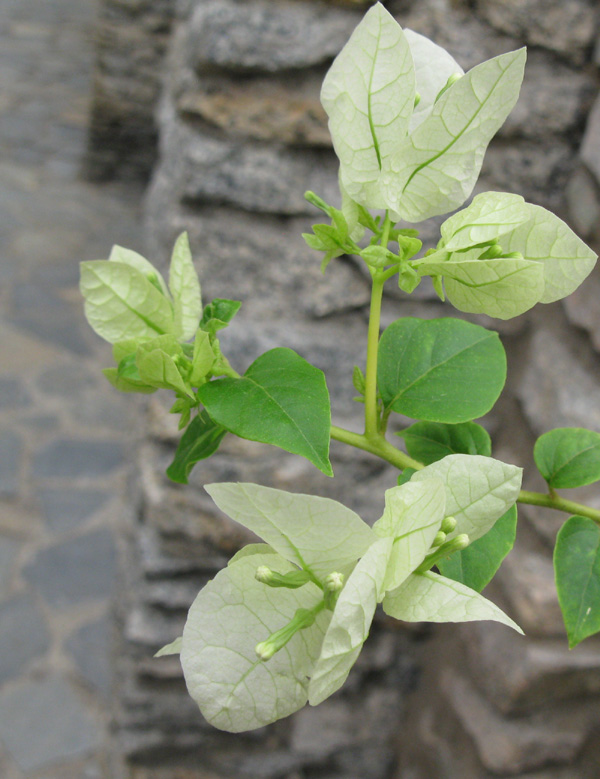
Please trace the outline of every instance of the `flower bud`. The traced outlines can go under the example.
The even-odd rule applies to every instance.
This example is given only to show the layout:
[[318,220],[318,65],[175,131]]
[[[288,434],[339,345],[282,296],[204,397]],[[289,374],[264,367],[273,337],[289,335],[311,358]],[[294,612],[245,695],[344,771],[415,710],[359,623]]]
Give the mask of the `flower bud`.
[[444,543],[446,539],[446,533],[440,530],[436,535],[431,545],[431,547],[437,547]]
[[448,534],[452,532],[456,527],[457,522],[455,518],[451,516],[444,518],[444,519],[441,525],[441,529],[444,533]]

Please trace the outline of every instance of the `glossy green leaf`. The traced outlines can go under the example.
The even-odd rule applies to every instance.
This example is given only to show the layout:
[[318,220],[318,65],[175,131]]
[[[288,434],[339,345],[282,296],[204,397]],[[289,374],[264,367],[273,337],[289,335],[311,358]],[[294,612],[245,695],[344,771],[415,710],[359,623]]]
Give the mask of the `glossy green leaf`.
[[418,422],[396,434],[404,439],[408,454],[413,458],[426,465],[442,459],[446,456],[452,454],[477,454],[485,456],[491,456],[491,440],[489,435],[483,427],[473,422],[468,422],[452,425],[430,422]]
[[534,458],[538,469],[551,488],[574,488],[600,481],[600,434],[586,429],[578,428],[557,428],[546,433],[539,437],[534,448]]
[[262,355],[250,366],[241,379],[226,378],[211,381],[198,389],[199,397],[214,421],[240,437],[278,446],[286,451],[306,457],[326,475],[333,475],[329,460],[330,422],[329,396],[323,372],[310,364],[291,349],[275,348]]
[[479,259],[472,254],[478,254],[481,249],[464,253],[452,253],[447,261],[438,262],[433,256],[418,265],[418,272],[423,275],[439,275],[443,276],[445,293],[449,300],[458,310],[470,313],[482,313],[504,320],[520,315],[531,308],[543,298],[545,286],[544,273],[540,263],[525,259],[502,257],[491,259]]
[[140,271],[128,264],[114,261],[91,261],[81,263],[80,290],[85,299],[85,314],[89,324],[99,336],[112,343],[132,338],[142,340],[173,332],[174,327],[171,303]]
[[494,576],[504,559],[512,549],[515,541],[517,525],[517,509],[515,504],[501,517],[496,521],[488,532],[465,549],[454,553],[451,557],[438,563],[439,571],[446,577],[462,583],[480,593]]
[[441,245],[447,252],[465,249],[497,239],[529,220],[530,214],[523,197],[515,194],[499,192],[484,192],[474,197],[470,205],[451,216],[441,226],[440,230],[442,238]]
[[212,421],[206,412],[202,410],[191,422],[181,438],[172,463],[167,469],[167,476],[173,481],[183,484],[187,484],[189,475],[194,466],[198,461],[210,457],[218,448],[227,430]]
[[102,370],[102,373],[113,387],[122,392],[129,393],[151,394],[155,392],[157,388],[152,386],[147,385],[142,382],[124,378],[118,375],[118,368],[108,368]]
[[431,572],[421,574],[412,574],[400,587],[386,595],[383,601],[383,608],[386,614],[394,618],[410,622],[465,622],[485,620],[497,621],[510,627],[522,634],[521,628],[509,617],[494,604],[475,591],[460,583]]
[[205,485],[206,489],[218,507],[230,517],[252,531],[288,560],[303,569],[311,572],[317,577],[323,577],[334,571],[345,573],[377,538],[372,530],[357,514],[334,500],[310,495],[297,494],[253,484],[227,483]]
[[205,379],[215,362],[215,355],[211,345],[209,333],[198,328],[195,339],[194,344],[192,360],[192,370],[190,376],[190,383],[194,386],[199,386]]
[[415,92],[414,68],[409,46],[400,26],[381,4],[377,2],[367,13],[333,63],[325,78],[321,92],[321,101],[329,117],[329,126],[335,151],[340,161],[342,182],[349,196],[366,207],[385,208],[387,204],[381,198],[378,182],[382,166],[406,133],[413,108]]
[[525,50],[521,49],[501,55],[476,66],[444,92],[427,117],[399,146],[384,168],[381,180],[381,188],[387,206],[408,222],[418,222],[432,216],[448,213],[463,204],[470,194],[477,180],[487,145],[508,116],[518,97],[526,58]]
[[350,575],[337,601],[333,616],[324,637],[319,657],[313,670],[309,686],[309,704],[317,705],[327,698],[342,686],[358,657],[368,635],[377,604],[383,598],[383,582],[393,542],[392,538],[379,539],[369,547]]
[[413,112],[408,130],[412,132],[430,113],[434,105],[436,98],[452,75],[465,73],[460,66],[447,51],[424,36],[409,29],[405,29],[404,33],[409,45],[415,69],[416,90],[420,97],[419,101]]
[[411,483],[434,477],[442,480],[446,487],[446,516],[453,516],[457,522],[455,530],[448,535],[448,540],[465,532],[472,542],[486,534],[493,525],[517,500],[521,486],[523,469],[489,457],[458,454],[448,456],[423,468],[412,476]]
[[186,341],[192,338],[196,332],[203,312],[202,307],[200,283],[192,259],[187,232],[183,232],[177,239],[174,246],[171,259],[169,275],[169,287],[173,299],[174,313],[174,330],[180,340]]
[[573,516],[563,526],[558,534],[554,554],[554,568],[559,601],[567,632],[570,648],[574,647],[586,638],[600,631],[600,527],[593,520],[579,516]]
[[278,554],[246,556],[222,570],[200,591],[189,612],[182,638],[181,662],[188,690],[208,722],[217,728],[231,732],[251,730],[269,724],[302,708],[307,703],[309,678],[319,653],[331,612],[321,611],[313,625],[297,633],[282,650],[278,652],[267,662],[259,661],[254,647],[291,620],[298,608],[313,608],[322,598],[321,590],[311,582],[299,589],[269,588],[253,578],[257,567],[263,564],[285,573],[295,568]]
[[467,322],[448,318],[432,320],[405,318],[392,323],[383,333],[379,348],[378,385],[385,407],[415,419],[447,423],[460,423],[482,416],[491,409],[499,396],[506,378],[506,357],[497,333]]
[[409,482],[386,491],[385,496],[385,508],[382,516],[373,526],[373,531],[381,537],[391,537],[394,542],[391,552],[383,586],[385,591],[395,589],[422,563],[431,546],[445,516],[446,498],[445,484],[436,477],[418,482]]
[[503,238],[501,242],[503,249],[507,252],[519,251],[526,260],[538,262],[542,266],[545,287],[540,302],[549,303],[563,298],[572,293],[590,273],[596,262],[597,256],[565,223],[552,213],[539,206],[527,204],[530,217],[528,221]]
[[200,328],[205,331],[214,336],[218,330],[225,328],[233,319],[241,307],[241,302],[227,299],[214,298],[210,303],[205,306],[200,324]]

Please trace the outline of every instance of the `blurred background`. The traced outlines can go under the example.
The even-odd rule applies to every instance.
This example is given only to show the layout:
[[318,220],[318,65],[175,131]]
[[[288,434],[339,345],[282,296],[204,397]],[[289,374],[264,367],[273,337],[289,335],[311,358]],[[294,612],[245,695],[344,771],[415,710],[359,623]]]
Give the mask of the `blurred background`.
[[[562,517],[523,507],[516,549],[503,565],[489,594],[524,627],[527,639],[491,623],[456,626],[405,626],[380,618],[345,688],[322,705],[247,735],[231,736],[208,727],[185,691],[177,658],[151,659],[155,651],[180,633],[190,601],[248,536],[216,514],[201,485],[216,480],[243,480],[339,498],[372,522],[381,512],[384,489],[396,483],[393,469],[332,443],[335,481],[321,476],[308,462],[258,444],[226,438],[217,456],[197,467],[187,489],[170,483],[163,474],[178,440],[167,397],[118,396],[99,373],[111,363],[110,349],[87,328],[77,287],[79,260],[106,258],[114,242],[139,251],[164,270],[178,232],[188,229],[206,301],[215,296],[240,299],[244,307],[223,341],[232,364],[242,372],[260,352],[277,345],[290,346],[327,372],[335,423],[359,430],[362,407],[352,403],[351,367],[364,359],[369,282],[353,257],[337,260],[322,278],[318,258],[299,237],[317,217],[302,195],[309,188],[335,203],[337,169],[318,95],[323,75],[370,3],[316,0],[0,0],[0,165],[1,302],[0,385],[0,776],[6,779],[455,779],[515,776],[530,779],[590,779],[600,776],[600,643],[592,638],[568,653],[553,583],[552,545]],[[385,4],[402,25],[427,35],[450,51],[464,68],[527,43],[529,56],[521,100],[488,151],[477,190],[510,190],[555,211],[597,250],[600,242],[600,8],[595,0],[399,0]],[[509,380],[499,405],[483,422],[493,435],[495,456],[530,468],[527,487],[541,489],[530,466],[534,437],[556,426],[583,426],[600,431],[600,280],[597,272],[572,297],[505,323],[477,316],[472,320],[499,330],[509,357]],[[384,325],[402,316],[457,316],[423,284],[410,299],[391,286],[384,303]],[[578,495],[600,509],[600,495],[589,489]],[[435,241],[436,223],[422,224],[425,241]]]

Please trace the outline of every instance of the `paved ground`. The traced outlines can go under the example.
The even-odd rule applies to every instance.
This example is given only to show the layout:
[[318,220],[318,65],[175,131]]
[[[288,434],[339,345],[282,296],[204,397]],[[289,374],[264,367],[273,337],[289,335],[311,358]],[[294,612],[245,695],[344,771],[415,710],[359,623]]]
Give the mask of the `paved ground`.
[[87,329],[77,291],[78,260],[106,257],[113,241],[141,249],[137,212],[141,196],[140,190],[87,184],[78,177],[84,152],[93,55],[89,38],[95,7],[94,0],[0,0],[0,212],[0,600],[0,775],[5,779],[95,779],[120,776],[110,744],[109,604],[117,573],[116,529],[127,505],[122,501],[139,406],[134,399],[118,396],[105,382],[98,369],[110,363],[110,350]]

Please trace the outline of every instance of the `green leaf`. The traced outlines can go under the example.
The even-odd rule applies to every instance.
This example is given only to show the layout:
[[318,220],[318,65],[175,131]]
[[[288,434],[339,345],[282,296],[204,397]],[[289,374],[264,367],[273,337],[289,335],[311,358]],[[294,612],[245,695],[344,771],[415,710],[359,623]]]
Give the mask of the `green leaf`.
[[125,263],[113,261],[92,261],[81,263],[80,290],[85,299],[85,314],[88,322],[98,335],[111,343],[116,343],[130,338],[142,340],[173,332],[174,327],[171,303],[139,270]]
[[409,46],[400,26],[379,2],[369,10],[335,60],[325,78],[321,93],[321,101],[329,117],[329,126],[335,150],[341,165],[341,177],[344,187],[351,198],[364,206],[376,208],[388,207],[381,197],[378,182],[382,165],[397,147],[399,142],[406,134],[413,108],[415,92],[414,68]]
[[572,293],[590,273],[596,262],[597,256],[565,223],[552,213],[539,206],[527,204],[530,219],[501,240],[503,248],[506,252],[518,251],[528,260],[535,261],[542,266],[545,286],[540,302],[551,303]]
[[452,454],[479,454],[485,456],[491,456],[491,438],[484,428],[473,422],[468,422],[452,425],[428,422],[418,422],[396,434],[404,439],[407,451],[410,456],[426,465],[442,459],[446,456]]
[[521,486],[522,468],[488,457],[473,455],[455,454],[427,466],[412,476],[411,483],[434,477],[442,480],[446,487],[446,516],[453,516],[457,522],[455,530],[448,534],[448,540],[466,532],[472,542],[486,534],[493,525],[517,500]]
[[181,438],[172,463],[167,469],[166,474],[173,481],[183,484],[187,484],[189,475],[194,466],[198,461],[210,457],[218,448],[226,432],[224,428],[214,423],[203,409],[191,422]]
[[309,685],[309,704],[318,705],[342,686],[357,658],[368,635],[377,604],[383,596],[383,583],[387,565],[393,543],[391,538],[383,538],[372,544],[357,564],[345,585],[336,604],[334,613],[322,643],[320,655],[315,665]]
[[586,429],[578,428],[557,428],[546,433],[539,437],[534,448],[534,459],[540,472],[551,488],[574,488],[600,481],[600,434]]
[[502,257],[491,259],[479,259],[478,256],[484,249],[476,249],[463,253],[452,253],[446,261],[438,261],[435,256],[419,261],[417,268],[421,275],[443,275],[445,292],[449,300],[458,310],[470,313],[482,313],[504,320],[520,315],[534,306],[543,297],[545,284],[543,269],[539,263],[525,259]]
[[378,386],[386,409],[420,420],[450,423],[464,422],[483,415],[491,409],[499,396],[506,378],[506,357],[497,333],[464,321],[446,318],[433,320],[406,318],[392,323],[382,334],[379,349]]
[[154,657],[158,657],[170,655],[180,654],[182,641],[182,637],[175,638],[175,640],[161,648],[158,652],[155,653]]
[[192,386],[198,386],[203,383],[214,364],[215,360],[215,355],[210,342],[210,334],[203,330],[199,329],[197,330],[194,344],[192,360],[192,370],[190,376],[190,382]]
[[483,244],[499,238],[530,219],[530,214],[523,197],[515,194],[499,192],[484,192],[474,197],[470,205],[456,213],[442,224],[440,230],[442,238],[441,245],[447,252],[470,248],[478,244]]
[[199,279],[193,264],[187,232],[183,232],[176,240],[171,259],[169,275],[169,287],[173,298],[174,310],[174,331],[183,342],[191,339],[198,327],[203,312]]
[[508,116],[518,97],[526,58],[525,48],[501,55],[476,66],[444,92],[427,117],[399,146],[384,168],[381,180],[381,187],[386,205],[408,222],[419,222],[429,217],[447,213],[459,207],[469,196],[477,180],[487,145]]
[[116,363],[119,364],[123,358],[136,353],[138,347],[141,343],[139,339],[125,339],[114,344],[112,349],[113,357]]
[[345,573],[376,539],[372,530],[357,514],[334,500],[315,496],[291,493],[254,484],[220,483],[208,485],[205,488],[216,504],[224,513],[256,534],[289,561],[318,577],[325,576],[333,571]]
[[292,619],[298,608],[313,608],[321,599],[321,590],[311,582],[299,589],[269,588],[255,580],[254,575],[257,567],[264,564],[286,574],[295,567],[279,556],[269,554],[243,558],[219,572],[200,592],[191,607],[183,633],[181,663],[189,693],[196,702],[207,721],[217,728],[231,732],[240,732],[261,727],[291,714],[304,706],[308,698],[308,680],[319,652],[331,612],[321,611],[313,625],[295,634],[283,650],[278,652],[266,663],[258,659],[254,647]]
[[489,531],[465,549],[454,553],[450,558],[439,562],[438,567],[441,573],[446,577],[462,583],[480,593],[491,580],[499,568],[503,560],[512,549],[515,541],[517,524],[517,508],[514,504],[504,515],[497,520]]
[[422,563],[431,546],[445,516],[446,496],[445,484],[438,477],[416,482],[412,481],[385,491],[385,509],[383,515],[373,526],[373,532],[382,537],[391,537],[394,541],[383,586],[385,591],[395,589]]
[[329,458],[330,426],[330,411],[329,396],[323,372],[310,364],[289,348],[276,348],[267,352],[254,361],[241,379],[226,378],[211,381],[198,389],[198,396],[215,422],[242,438],[275,445],[289,452],[306,457],[326,475],[333,476]]
[[494,604],[473,590],[460,583],[431,572],[421,574],[413,574],[397,589],[387,594],[383,601],[383,608],[386,614],[394,618],[410,622],[466,622],[484,620],[496,621],[511,627],[522,634],[521,628]]
[[183,355],[182,348],[174,336],[163,336],[141,344],[138,348],[135,359],[140,378],[144,383],[160,388],[171,389],[194,398],[191,389],[182,376],[173,358]]
[[410,481],[413,475],[413,474],[417,472],[414,468],[406,468],[397,476],[397,485],[400,486]]
[[566,522],[558,533],[554,554],[554,567],[558,597],[564,620],[571,649],[588,637],[600,631],[600,527],[593,520],[579,516],[573,516]]
[[132,250],[117,245],[113,245],[108,262],[117,262],[126,264],[139,271],[144,276],[167,297],[169,296],[168,289],[163,277],[151,263],[138,253]]
[[361,240],[365,232],[365,228],[360,222],[360,207],[350,196],[347,192],[342,182],[340,173],[339,178],[339,187],[342,199],[341,210],[346,221],[350,239],[355,242]]
[[224,328],[230,323],[241,307],[241,302],[227,299],[214,298],[204,309],[202,319],[200,323],[200,328],[214,337],[217,331]]
[[448,78],[456,74],[464,74],[463,70],[447,51],[424,36],[409,29],[405,29],[404,33],[409,45],[415,69],[416,90],[420,97],[419,103],[414,110],[410,122],[409,131],[412,132],[428,116],[432,109],[439,93],[447,83]]
[[147,385],[142,382],[124,378],[119,376],[117,368],[108,368],[102,370],[102,373],[113,387],[122,392],[129,393],[151,394],[156,392],[156,387]]

